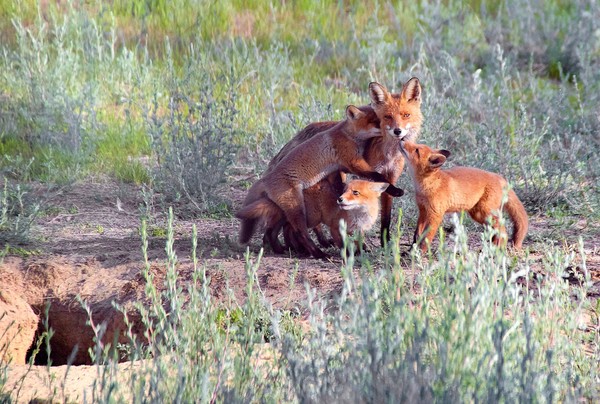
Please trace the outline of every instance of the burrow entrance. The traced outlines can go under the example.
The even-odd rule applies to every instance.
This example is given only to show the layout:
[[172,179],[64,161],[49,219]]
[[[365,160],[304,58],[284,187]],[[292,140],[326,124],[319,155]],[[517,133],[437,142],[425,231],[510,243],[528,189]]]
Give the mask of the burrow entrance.
[[[123,313],[114,308],[110,301],[97,302],[92,306],[91,325],[90,324],[90,315],[75,298],[72,299],[51,301],[49,307],[33,307],[36,312],[41,313],[35,335],[26,357],[27,362],[35,352],[34,364],[58,366],[67,364],[76,365],[92,365],[90,350],[96,350],[98,337],[103,347],[110,344],[111,350],[108,354],[112,355],[119,344],[129,345],[129,339],[126,335],[127,329]],[[134,325],[133,332],[138,335],[141,322],[139,317],[128,315],[129,319]],[[46,333],[48,329],[52,329],[49,344],[50,348],[48,351],[46,342],[44,339],[38,349],[39,339]],[[128,359],[124,352],[116,352],[120,362]],[[47,310],[47,321],[45,320]]]

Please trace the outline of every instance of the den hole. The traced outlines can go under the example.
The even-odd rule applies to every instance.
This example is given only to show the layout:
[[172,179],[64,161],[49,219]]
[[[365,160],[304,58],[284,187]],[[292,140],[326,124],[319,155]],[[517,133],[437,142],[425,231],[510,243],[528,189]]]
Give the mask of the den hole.
[[[50,349],[49,355],[46,340],[39,341],[46,331],[45,321],[46,307],[32,307],[35,312],[40,313],[37,330],[31,345],[26,353],[26,364],[30,361],[39,345],[39,350],[34,358],[34,365],[47,366],[50,362],[51,366],[74,365],[93,365],[88,349],[95,347],[93,329],[87,324],[88,314],[84,309],[64,304],[60,302],[53,302],[48,309],[48,327],[54,332],[49,341]],[[116,347],[118,343],[127,343],[122,331],[124,328],[121,313],[113,309],[108,312],[100,312],[98,316],[94,315],[94,323],[98,325],[106,320],[107,330],[102,340],[103,344],[110,343],[112,347]]]

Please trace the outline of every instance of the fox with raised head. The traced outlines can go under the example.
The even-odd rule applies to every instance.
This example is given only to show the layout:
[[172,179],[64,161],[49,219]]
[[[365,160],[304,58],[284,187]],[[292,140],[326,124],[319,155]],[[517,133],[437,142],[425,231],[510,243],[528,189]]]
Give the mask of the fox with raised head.
[[[346,108],[346,119],[327,130],[319,133],[302,143],[302,147],[296,147],[277,164],[276,168],[265,175],[252,186],[245,201],[244,207],[255,201],[255,197],[267,197],[283,211],[286,219],[293,231],[295,239],[314,257],[321,258],[326,255],[314,244],[308,233],[303,193],[304,190],[314,185],[333,172],[338,171],[348,172],[380,182],[386,182],[380,173],[375,172],[362,156],[364,144],[357,139],[380,136],[379,122],[374,112],[367,113],[351,105]],[[242,224],[240,232],[240,243],[247,243],[252,235],[258,220],[242,218]],[[389,184],[387,191],[399,195],[404,192]]]
[[448,150],[435,150],[425,145],[402,140],[401,149],[408,162],[409,172],[413,178],[419,215],[413,243],[420,241],[420,249],[425,252],[436,234],[445,213],[467,211],[474,220],[484,225],[491,216],[491,223],[501,236],[494,236],[493,241],[498,246],[506,241],[506,229],[500,225],[498,215],[501,208],[507,212],[513,223],[512,243],[515,249],[521,249],[528,227],[528,216],[521,202],[513,190],[509,188],[507,202],[502,206],[504,192],[508,185],[506,180],[501,175],[475,168],[458,166],[445,170],[440,169],[450,155]]
[[[307,228],[313,229],[321,223],[326,224],[330,229],[334,245],[340,248],[344,245],[339,226],[342,219],[346,224],[348,235],[357,232],[362,235],[371,228],[377,219],[379,211],[379,197],[387,188],[390,184],[383,182],[374,182],[356,179],[346,184],[344,192],[339,197],[329,182],[322,181],[304,191],[304,201],[306,210]],[[238,211],[235,216],[246,219],[257,219],[263,221],[268,229],[273,229],[265,233],[265,243],[269,243],[275,252],[283,252],[278,241],[270,237],[276,238],[280,228],[285,221],[284,212],[274,203],[270,199],[263,197]],[[288,234],[285,240],[297,249],[302,250],[302,245],[297,245],[294,236]],[[321,246],[327,246],[331,243],[324,238],[321,233],[317,233]]]
[[[422,90],[418,78],[414,77],[405,83],[400,94],[392,94],[382,85],[376,82],[369,83],[369,91],[371,99],[371,105],[380,121],[380,126],[383,136],[368,140],[364,154],[365,160],[391,184],[396,184],[404,168],[404,159],[400,149],[400,139],[416,140],[420,133],[423,119],[421,111],[421,96]],[[381,196],[381,245],[383,246],[390,238],[391,213],[393,200],[391,195],[384,192]]]

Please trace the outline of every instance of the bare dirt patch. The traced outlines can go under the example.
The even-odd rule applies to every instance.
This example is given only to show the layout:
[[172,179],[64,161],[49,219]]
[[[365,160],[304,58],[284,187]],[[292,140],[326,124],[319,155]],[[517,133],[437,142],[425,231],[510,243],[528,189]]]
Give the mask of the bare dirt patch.
[[[48,323],[55,331],[50,358],[38,358],[39,364],[51,360],[53,365],[65,365],[69,359],[75,365],[90,364],[88,350],[93,344],[94,331],[87,323],[90,318],[78,299],[85,301],[91,309],[94,324],[107,323],[106,342],[112,342],[114,338],[125,343],[123,314],[114,308],[113,301],[118,303],[135,323],[134,332],[143,335],[141,320],[136,316],[135,303],[145,300],[143,270],[145,266],[140,235],[140,212],[150,212],[148,252],[150,270],[155,276],[155,283],[160,289],[166,272],[166,205],[156,201],[152,207],[145,203],[139,188],[108,181],[75,184],[50,201],[32,232],[34,241],[22,248],[34,254],[8,255],[0,266],[0,315],[7,313],[0,321],[0,333],[13,321],[19,332],[12,337],[10,354],[0,346],[0,358],[7,362],[9,355],[14,365],[9,372],[9,381],[15,383],[20,380],[28,349],[43,329],[41,321],[48,306]],[[246,248],[236,243],[239,224],[235,218],[212,219],[208,218],[185,219],[176,217],[174,250],[177,254],[180,281],[185,283],[191,280],[193,271],[192,252],[192,225],[196,224],[198,231],[198,257],[211,280],[210,292],[218,303],[228,300],[228,290],[232,290],[237,299],[244,301],[247,282],[245,259]],[[258,283],[266,299],[276,307],[306,313],[306,285],[316,290],[322,298],[329,299],[337,295],[342,288],[341,261],[332,249],[333,258],[324,261],[292,256],[277,256],[267,251],[262,258],[258,272]],[[574,218],[568,223],[561,223],[546,217],[532,217],[529,235],[524,244],[529,248],[535,271],[543,272],[543,246],[553,244],[561,246],[567,251],[578,251],[577,238],[583,236],[587,259],[586,266],[595,285],[589,290],[589,298],[596,299],[600,296],[600,231],[597,225],[583,219]],[[565,280],[577,285],[578,277],[585,269],[578,260],[571,268],[565,268]],[[230,188],[225,191],[234,206],[244,195],[244,189]],[[256,237],[249,246],[255,260],[260,247],[260,238]],[[479,233],[472,230],[469,241],[476,249],[479,245]],[[378,246],[377,236],[374,231],[366,242],[373,246]],[[91,372],[88,367],[78,366],[70,371]],[[73,354],[75,345],[79,349]]]

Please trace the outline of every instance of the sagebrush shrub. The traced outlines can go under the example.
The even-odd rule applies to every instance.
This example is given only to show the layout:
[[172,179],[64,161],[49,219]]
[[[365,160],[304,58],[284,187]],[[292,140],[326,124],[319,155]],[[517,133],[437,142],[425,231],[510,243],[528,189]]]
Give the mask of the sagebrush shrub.
[[0,176],[1,185],[0,192],[0,242],[5,243],[19,243],[27,241],[29,237],[31,225],[39,213],[40,205],[34,201],[28,191],[28,187],[17,184],[10,183],[6,177]]
[[196,65],[190,60],[185,65],[181,78],[172,66],[167,69],[167,94],[163,97],[156,92],[151,107],[145,111],[147,125],[157,163],[156,176],[158,183],[172,198],[185,197],[200,210],[207,210],[224,200],[215,190],[227,180],[228,170],[235,160],[236,153],[240,145],[233,140],[242,130],[233,124],[238,112],[236,106],[236,91],[232,89],[219,94],[211,77],[196,70]]

